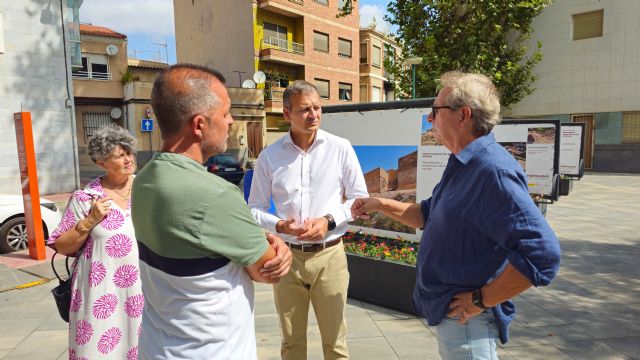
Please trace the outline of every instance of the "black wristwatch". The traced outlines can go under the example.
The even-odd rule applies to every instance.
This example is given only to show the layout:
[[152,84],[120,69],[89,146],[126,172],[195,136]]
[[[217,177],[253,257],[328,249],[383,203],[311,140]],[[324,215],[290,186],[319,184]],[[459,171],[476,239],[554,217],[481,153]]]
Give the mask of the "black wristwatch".
[[485,306],[483,302],[482,293],[480,289],[477,289],[472,291],[472,301],[473,305],[479,308],[483,309],[487,309],[489,308]]
[[327,219],[328,223],[328,231],[331,231],[335,229],[336,227],[336,223],[332,215],[330,214],[324,215],[324,218]]

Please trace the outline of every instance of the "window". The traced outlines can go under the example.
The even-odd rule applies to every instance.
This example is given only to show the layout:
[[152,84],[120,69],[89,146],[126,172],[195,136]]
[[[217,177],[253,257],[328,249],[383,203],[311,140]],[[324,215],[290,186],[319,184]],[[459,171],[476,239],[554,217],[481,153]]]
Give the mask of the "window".
[[367,64],[368,62],[368,54],[367,43],[361,43],[360,46],[360,64]]
[[603,20],[604,10],[598,10],[590,12],[572,15],[573,25],[573,40],[578,40],[598,37],[602,37],[603,33]]
[[316,31],[314,31],[314,36],[313,40],[314,44],[314,50],[325,52],[329,52],[329,38],[328,34],[321,33]]
[[622,133],[622,143],[640,143],[640,112],[623,112]]
[[328,0],[314,0],[315,2],[323,5],[328,6]]
[[338,0],[338,10],[342,10],[344,7],[346,3],[346,0]]
[[372,50],[372,65],[378,67],[380,67],[381,63],[381,49],[379,46],[373,45]]
[[111,80],[111,75],[108,68],[108,59],[106,55],[100,54],[83,54],[81,60],[81,67],[72,70],[73,77],[78,78],[88,78],[100,80]]
[[380,102],[381,100],[381,88],[376,86],[373,86],[372,89],[372,97],[371,101],[374,102]]
[[352,56],[352,43],[351,41],[346,39],[338,38],[338,54],[340,57],[351,58]]
[[360,85],[360,102],[368,102],[368,91],[366,83],[365,85]]
[[315,85],[318,90],[319,95],[321,99],[329,99],[329,81],[327,80],[319,79],[315,79]]
[[83,124],[85,139],[88,143],[88,139],[92,136],[94,131],[102,127],[112,125],[113,123],[111,119],[110,113],[88,112],[82,112]]
[[82,64],[81,48],[80,33],[79,28],[80,24],[79,15],[79,8],[82,2],[81,0],[66,0],[67,5],[65,17],[66,19],[66,29],[70,44],[69,50],[72,69],[79,69]]
[[351,101],[352,97],[352,85],[347,83],[339,83],[339,99],[342,100],[347,101]]
[[263,27],[263,43],[271,45],[276,46],[280,48],[287,49],[287,28],[282,26],[264,22]]

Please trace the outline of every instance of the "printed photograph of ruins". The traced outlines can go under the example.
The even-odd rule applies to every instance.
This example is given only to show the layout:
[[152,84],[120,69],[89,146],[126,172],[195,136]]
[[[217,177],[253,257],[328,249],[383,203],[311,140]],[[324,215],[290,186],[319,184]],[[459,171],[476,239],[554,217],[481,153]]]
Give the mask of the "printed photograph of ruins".
[[500,146],[501,145],[510,153],[511,153],[525,171],[526,171],[526,148],[527,144],[524,142],[500,142]]
[[429,115],[424,114],[422,117],[422,122],[421,141],[421,145],[442,145],[436,138],[434,132],[432,128],[432,124],[427,120]]
[[556,130],[555,127],[541,127],[537,128],[528,128],[527,144],[555,144],[555,135]]
[[[417,146],[353,146],[357,155],[363,171],[368,191],[370,196],[388,198],[409,203],[416,203],[417,155]],[[411,234],[415,234],[415,229],[402,224],[379,213],[373,213],[371,219],[367,220],[358,219],[350,223],[352,225]]]

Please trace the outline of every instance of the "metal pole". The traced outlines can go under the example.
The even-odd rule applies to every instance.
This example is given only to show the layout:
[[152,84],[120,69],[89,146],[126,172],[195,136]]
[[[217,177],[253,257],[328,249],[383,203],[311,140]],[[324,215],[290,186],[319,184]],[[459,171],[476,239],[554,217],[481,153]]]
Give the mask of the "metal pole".
[[412,64],[411,66],[412,74],[412,99],[416,99],[416,64]]

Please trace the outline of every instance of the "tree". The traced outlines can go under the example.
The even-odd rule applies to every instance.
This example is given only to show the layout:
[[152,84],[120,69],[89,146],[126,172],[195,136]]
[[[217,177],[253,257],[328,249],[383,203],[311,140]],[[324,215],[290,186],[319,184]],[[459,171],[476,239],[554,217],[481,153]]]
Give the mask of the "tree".
[[527,95],[533,93],[533,84],[537,78],[533,72],[533,68],[542,58],[540,41],[533,49],[528,47],[531,31],[531,22],[553,0],[392,0],[388,5],[388,15],[384,18],[392,24],[398,26],[397,36],[403,45],[403,52],[395,64],[385,64],[399,81],[401,90],[405,94],[411,94],[411,71],[401,64],[406,58],[419,56],[424,60],[416,69],[416,92],[421,97],[435,96],[437,92],[437,80],[442,73],[452,70],[457,70],[481,73],[491,77],[501,93],[501,104],[506,107],[517,102]]

